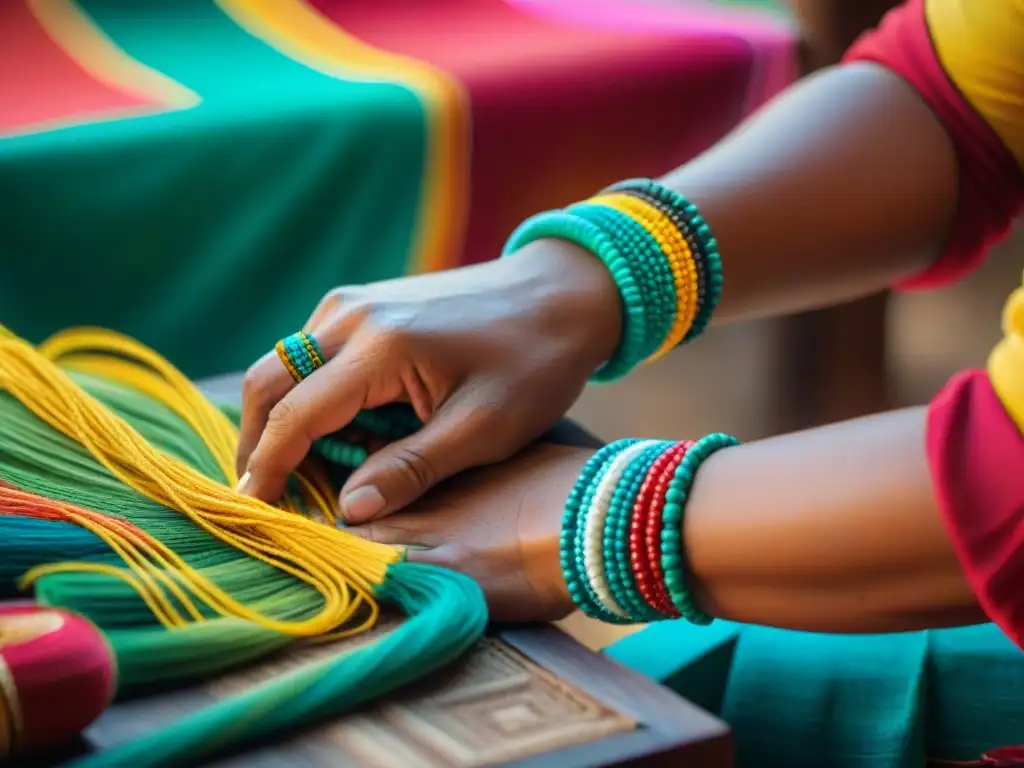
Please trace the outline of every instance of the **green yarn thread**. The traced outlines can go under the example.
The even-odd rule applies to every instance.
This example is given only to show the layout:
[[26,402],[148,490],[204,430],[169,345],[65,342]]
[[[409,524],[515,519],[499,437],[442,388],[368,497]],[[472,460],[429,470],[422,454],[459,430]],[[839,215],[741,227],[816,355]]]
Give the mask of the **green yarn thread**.
[[[377,597],[398,606],[410,618],[382,639],[330,660],[311,665],[195,713],[169,726],[79,761],[77,765],[98,768],[195,765],[272,735],[283,734],[342,713],[454,660],[480,638],[487,624],[486,602],[480,589],[471,579],[436,567],[400,562],[391,566]],[[123,518],[156,537],[236,599],[276,619],[297,620],[317,614],[323,597],[303,581],[243,554],[201,530],[183,516],[152,501],[120,483],[80,445],[41,422],[5,391],[0,394],[0,480],[23,490]],[[170,632],[159,624],[137,594],[120,580],[95,573],[46,575],[35,584],[37,602],[82,613],[103,630],[114,651],[118,667],[119,699],[170,683],[181,684],[202,680],[265,656],[290,644],[294,639],[239,619],[215,617]],[[120,559],[94,534],[69,523],[0,515],[0,588],[11,595],[17,578],[34,565],[73,558],[122,566]],[[184,421],[163,405],[134,390],[95,376],[72,372],[77,383],[137,429],[154,446],[216,480],[225,481],[208,449]],[[411,426],[397,417],[387,423],[394,429]],[[378,424],[383,416],[363,416],[363,424]],[[237,419],[237,409],[224,409]]]

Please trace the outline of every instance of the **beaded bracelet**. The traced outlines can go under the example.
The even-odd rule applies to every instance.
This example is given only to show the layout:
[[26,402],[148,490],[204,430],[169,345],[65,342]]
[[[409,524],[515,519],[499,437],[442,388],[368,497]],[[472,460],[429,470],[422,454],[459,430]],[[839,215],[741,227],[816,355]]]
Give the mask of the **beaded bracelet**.
[[377,409],[360,411],[349,426],[337,432],[313,442],[312,451],[333,464],[352,470],[356,469],[366,461],[370,452],[362,435],[368,433],[370,438],[382,443],[395,441],[411,435],[422,427],[422,423],[408,405],[399,404],[386,406]]
[[714,237],[709,226],[700,214],[696,206],[682,195],[649,179],[631,179],[613,184],[606,192],[620,191],[638,195],[670,212],[673,219],[683,230],[687,237],[700,253],[700,259],[707,272],[707,308],[703,317],[699,317],[692,330],[693,336],[686,339],[688,341],[700,334],[707,326],[720,300],[723,283],[722,264],[717,241]]
[[575,604],[587,615],[611,623],[638,623],[683,617],[695,624],[707,624],[712,619],[699,608],[689,588],[682,531],[686,502],[694,479],[702,463],[716,451],[739,444],[735,438],[716,432],[697,441],[679,442],[628,439],[609,444],[595,454],[582,471],[567,500],[564,511],[560,548],[561,563],[568,590]]
[[566,239],[592,252],[606,265],[617,285],[623,305],[623,325],[621,343],[611,359],[593,373],[592,380],[600,382],[618,379],[644,361],[656,359],[675,347],[698,337],[708,325],[722,293],[722,267],[716,239],[695,206],[681,195],[648,179],[632,179],[614,185],[595,197],[562,210],[545,212],[525,221],[509,238],[502,255],[511,255],[533,241],[544,238]]
[[556,238],[570,241],[590,251],[601,260],[609,271],[618,288],[623,305],[623,327],[621,343],[612,357],[591,377],[596,381],[611,381],[626,375],[643,357],[642,350],[648,346],[645,337],[647,332],[646,310],[634,272],[632,254],[621,252],[619,243],[597,225],[563,211],[551,211],[529,218],[515,230],[504,247],[503,256],[512,254],[531,242],[545,238]]
[[653,355],[674,324],[677,312],[677,304],[671,269],[658,244],[643,226],[629,215],[610,207],[587,202],[573,205],[566,209],[567,213],[578,216],[598,226],[612,237],[622,250],[637,255],[634,266],[634,276],[637,281],[646,315],[644,331],[644,344],[637,349],[636,365]]

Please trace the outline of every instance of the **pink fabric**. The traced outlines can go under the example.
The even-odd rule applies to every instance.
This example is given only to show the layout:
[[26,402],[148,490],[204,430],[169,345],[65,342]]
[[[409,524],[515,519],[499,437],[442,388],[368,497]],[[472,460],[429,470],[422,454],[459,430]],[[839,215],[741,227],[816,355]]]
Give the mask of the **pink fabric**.
[[986,371],[976,370],[962,373],[953,378],[929,405],[926,445],[936,496],[942,516],[966,575],[984,612],[1019,646],[1024,647],[1024,481],[1024,440],[993,390]]
[[641,33],[679,34],[681,45],[688,38],[722,37],[740,39],[750,46],[755,62],[742,116],[747,116],[795,80],[800,72],[796,52],[797,33],[793,25],[780,15],[747,8],[730,8],[699,0],[688,2],[656,2],[652,0],[504,0],[521,11],[576,25],[597,29]]

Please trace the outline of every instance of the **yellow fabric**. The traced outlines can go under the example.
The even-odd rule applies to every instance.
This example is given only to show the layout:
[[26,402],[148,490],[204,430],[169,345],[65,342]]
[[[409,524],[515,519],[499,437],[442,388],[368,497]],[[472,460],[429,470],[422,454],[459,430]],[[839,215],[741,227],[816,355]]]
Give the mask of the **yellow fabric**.
[[1003,317],[1003,326],[1004,338],[997,345],[988,359],[988,372],[992,386],[1007,412],[1014,421],[1020,431],[1024,435],[1024,286],[1012,293],[1004,308]]
[[1024,0],[925,0],[927,23],[940,63],[950,79],[973,108],[992,129],[1024,168]]

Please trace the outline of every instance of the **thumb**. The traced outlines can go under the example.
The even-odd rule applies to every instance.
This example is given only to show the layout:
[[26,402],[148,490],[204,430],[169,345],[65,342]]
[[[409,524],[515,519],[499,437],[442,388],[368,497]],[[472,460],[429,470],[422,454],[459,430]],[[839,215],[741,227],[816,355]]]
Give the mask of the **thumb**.
[[468,468],[500,459],[494,450],[503,443],[494,434],[492,409],[473,407],[467,403],[461,407],[443,408],[419,431],[408,437],[390,444],[371,455],[362,466],[351,475],[341,492],[341,514],[347,523],[357,525],[385,516],[414,502],[439,482]]

